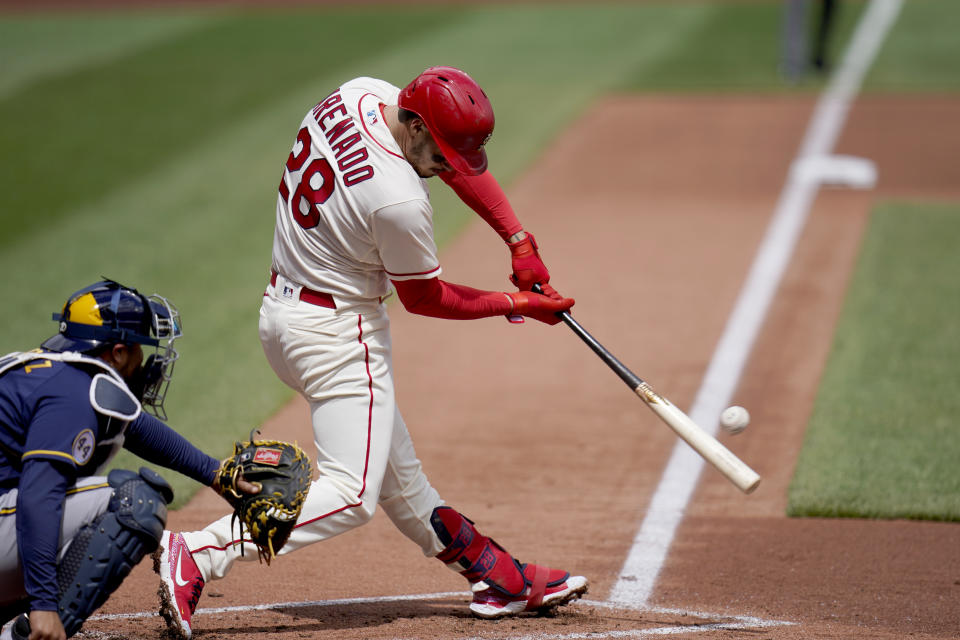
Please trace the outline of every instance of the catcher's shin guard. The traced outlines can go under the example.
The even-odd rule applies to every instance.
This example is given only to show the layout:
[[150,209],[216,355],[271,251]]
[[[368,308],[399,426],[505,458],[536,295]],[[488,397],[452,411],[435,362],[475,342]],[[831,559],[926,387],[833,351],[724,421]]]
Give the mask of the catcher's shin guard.
[[495,541],[479,533],[471,521],[452,508],[443,506],[435,508],[431,516],[431,524],[445,547],[437,558],[461,574],[472,584],[483,582],[495,585],[507,595],[518,596],[522,594],[527,585],[520,564]]
[[68,637],[76,633],[88,616],[104,602],[143,557],[156,548],[162,535],[167,515],[166,504],[173,499],[173,490],[161,476],[146,468],[141,468],[139,474],[128,470],[112,470],[108,476],[108,484],[115,489],[106,512],[79,530],[58,565],[58,579],[60,586],[60,598],[58,612]]

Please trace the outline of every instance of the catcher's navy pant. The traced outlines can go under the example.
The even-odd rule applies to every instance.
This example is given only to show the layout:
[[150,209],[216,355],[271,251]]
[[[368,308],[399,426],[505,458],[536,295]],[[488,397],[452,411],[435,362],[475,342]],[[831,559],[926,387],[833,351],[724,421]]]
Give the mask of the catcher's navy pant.
[[[313,482],[298,522],[281,555],[344,532],[370,521],[379,503],[397,527],[431,558],[444,549],[430,522],[432,511],[443,503],[423,472],[407,429],[395,404],[389,324],[385,306],[377,300],[368,304],[347,306],[339,301],[335,310],[276,295],[282,284],[278,278],[277,285],[268,287],[260,313],[260,338],[269,363],[281,380],[305,397],[310,404],[319,478]],[[253,545],[239,543],[237,525],[232,526],[229,514],[200,531],[182,534],[205,580],[222,578],[239,557],[253,560],[259,557]]]
[[[93,520],[106,511],[113,492],[105,477],[89,477],[78,481],[74,487],[68,489],[64,504],[59,551],[61,557],[80,528]],[[16,505],[18,490],[13,489],[0,496],[0,606],[6,605],[26,597],[19,561],[16,527]]]

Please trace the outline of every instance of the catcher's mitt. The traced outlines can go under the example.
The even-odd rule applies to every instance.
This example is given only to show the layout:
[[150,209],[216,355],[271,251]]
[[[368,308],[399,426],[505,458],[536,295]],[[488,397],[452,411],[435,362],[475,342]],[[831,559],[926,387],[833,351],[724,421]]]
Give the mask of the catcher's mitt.
[[[249,442],[236,442],[234,455],[222,461],[214,486],[234,508],[233,519],[239,519],[241,539],[245,525],[252,541],[258,548],[260,558],[268,564],[288,539],[303,506],[311,481],[311,470],[309,458],[297,444],[272,440],[255,440],[254,436],[259,431],[253,430]],[[236,485],[238,476],[261,487],[259,494],[242,493]]]

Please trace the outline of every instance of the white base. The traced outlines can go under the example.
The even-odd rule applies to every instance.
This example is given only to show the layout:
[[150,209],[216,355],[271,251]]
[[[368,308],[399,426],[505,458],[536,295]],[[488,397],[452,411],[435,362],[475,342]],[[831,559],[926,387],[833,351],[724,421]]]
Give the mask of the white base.
[[791,177],[802,182],[817,183],[832,186],[838,186],[859,189],[871,189],[875,187],[877,180],[877,170],[875,164],[869,159],[851,156],[839,155],[810,155],[800,157],[795,160],[791,168]]

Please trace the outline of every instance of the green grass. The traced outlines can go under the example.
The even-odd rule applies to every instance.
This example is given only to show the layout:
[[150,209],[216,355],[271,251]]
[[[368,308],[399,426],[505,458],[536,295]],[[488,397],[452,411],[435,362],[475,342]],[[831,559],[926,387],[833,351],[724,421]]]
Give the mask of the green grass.
[[891,32],[864,84],[865,90],[890,92],[919,91],[960,91],[960,40],[957,36],[957,28],[960,23],[960,4],[953,0],[907,0],[895,27]]
[[[594,101],[610,91],[731,91],[770,92],[816,90],[818,81],[788,87],[779,76],[779,3],[570,4],[338,7],[273,10],[220,7],[0,15],[0,269],[9,276],[0,283],[0,321],[7,350],[32,348],[56,329],[49,318],[70,292],[104,275],[171,298],[183,312],[185,335],[168,405],[172,425],[217,457],[291,397],[267,367],[257,339],[257,312],[269,265],[276,189],[282,165],[304,112],[342,81],[366,74],[401,84],[430,64],[449,64],[466,68],[492,96],[498,124],[488,150],[495,173],[506,186],[535,162],[549,141]],[[949,0],[909,2],[892,40],[900,50],[877,74],[887,88],[908,77],[908,86],[949,88],[957,48],[947,25],[960,13]],[[443,185],[433,184],[437,241],[442,245],[475,218]],[[836,46],[840,46],[862,5],[844,3]],[[179,493],[178,505],[197,485],[168,473]],[[138,463],[125,455],[116,464],[130,466]]]
[[[716,3],[704,7],[704,16],[695,32],[689,34],[687,46],[672,48],[670,54],[659,64],[645,69],[630,79],[628,87],[635,90],[743,92],[798,91],[818,90],[823,86],[824,76],[813,72],[807,73],[795,83],[785,83],[781,72],[783,19],[783,2],[734,4]],[[829,50],[837,60],[861,12],[862,3],[842,2],[837,10]],[[808,20],[811,30],[815,19],[812,11],[818,3],[811,3],[811,15]]]
[[40,78],[51,76],[62,76],[73,71],[128,55],[162,41],[168,40],[205,24],[212,17],[208,13],[197,11],[182,14],[153,11],[121,14],[77,13],[66,16],[44,13],[36,15],[30,14],[0,18],[0,97],[8,96]]
[[[372,20],[363,12],[333,14],[321,20],[318,15],[296,16],[264,14],[220,17],[136,51],[48,77],[23,88],[15,98],[0,102],[0,121],[19,125],[0,128],[0,147],[13,162],[4,164],[5,176],[13,185],[42,185],[42,195],[34,188],[0,190],[0,224],[4,230],[3,245],[14,242],[23,233],[47,227],[71,212],[79,203],[91,201],[158,167],[191,155],[248,115],[257,112],[317,74],[317,60],[306,54],[303,43],[318,39],[326,42],[323,69],[339,69],[355,58],[355,33],[363,30],[383,49],[395,48],[416,24],[425,29],[437,28],[444,19],[427,12],[410,11],[390,19]],[[43,215],[22,215],[41,206]]]
[[[497,102],[498,126],[489,156],[505,184],[531,163],[556,131],[621,78],[660,59],[696,25],[702,8],[564,7],[554,10],[520,6],[447,10],[402,8],[227,12],[212,14],[141,47],[116,46],[112,55],[84,57],[79,43],[76,58],[59,74],[25,62],[17,90],[0,99],[0,118],[11,124],[0,129],[5,189],[0,191],[0,268],[18,277],[3,280],[0,317],[9,349],[31,349],[56,329],[48,319],[70,292],[103,275],[172,298],[183,314],[185,334],[168,404],[171,424],[205,450],[219,457],[291,396],[267,367],[257,336],[257,312],[269,265],[276,191],[281,166],[303,114],[341,81],[367,73],[402,84],[424,67],[441,62],[468,68]],[[443,188],[435,188],[436,234],[442,243],[474,217]],[[168,474],[182,502],[197,485],[176,474]],[[95,33],[86,17],[76,23],[78,31]],[[117,466],[138,465],[131,455],[121,455]],[[502,45],[491,49],[488,34],[497,33]],[[131,13],[132,25],[143,29],[141,14]],[[64,49],[83,40],[79,36],[64,39]],[[57,28],[69,31],[70,18]],[[638,43],[625,36],[640,33]]]
[[788,514],[798,516],[905,518],[960,521],[960,475],[957,471],[960,454],[960,395],[957,390],[960,356],[960,296],[957,289],[957,276],[960,272],[960,204],[928,205],[899,203],[882,205],[874,212],[849,291],[789,494]]
[[[956,240],[960,235],[960,204],[934,206],[911,203],[885,204],[874,213],[848,296],[788,496],[788,514],[795,516],[902,518],[960,521],[960,477],[956,472],[960,449],[956,435],[959,404],[955,383],[960,377],[960,302],[955,283],[960,264]],[[960,5],[950,0],[908,0],[864,83],[864,92],[956,92],[960,87],[960,45],[953,28],[960,16]]]

